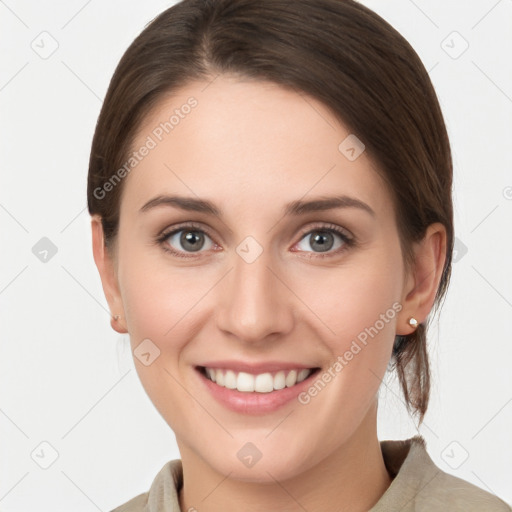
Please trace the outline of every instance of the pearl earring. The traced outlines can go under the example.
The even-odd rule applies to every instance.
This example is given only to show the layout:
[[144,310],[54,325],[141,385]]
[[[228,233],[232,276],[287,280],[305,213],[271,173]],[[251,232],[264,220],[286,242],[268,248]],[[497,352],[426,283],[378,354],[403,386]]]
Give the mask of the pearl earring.
[[409,325],[415,329],[419,326],[418,322],[414,317],[410,317],[408,320]]

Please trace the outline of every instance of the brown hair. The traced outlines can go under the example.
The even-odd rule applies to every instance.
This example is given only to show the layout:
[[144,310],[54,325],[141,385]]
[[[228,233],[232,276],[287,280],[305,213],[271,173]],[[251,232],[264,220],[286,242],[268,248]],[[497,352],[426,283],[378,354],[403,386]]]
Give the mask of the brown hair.
[[[183,0],[160,14],[139,34],[122,57],[111,80],[98,120],[91,148],[87,196],[89,213],[101,215],[106,245],[109,250],[115,246],[123,181],[114,185],[107,195],[97,193],[126,160],[143,119],[169,93],[195,80],[211,80],[221,72],[242,77],[268,81],[305,93],[321,101],[361,140],[392,194],[405,264],[413,264],[412,242],[421,240],[430,223],[441,222],[447,230],[446,260],[435,300],[436,311],[447,288],[451,271],[451,257],[453,248],[452,173],[451,150],[441,110],[431,81],[419,57],[407,41],[381,17],[361,4],[350,0]],[[408,410],[418,415],[420,424],[429,405],[430,375],[426,341],[426,325],[420,324],[413,334],[396,338],[393,350],[392,367],[396,369]]]

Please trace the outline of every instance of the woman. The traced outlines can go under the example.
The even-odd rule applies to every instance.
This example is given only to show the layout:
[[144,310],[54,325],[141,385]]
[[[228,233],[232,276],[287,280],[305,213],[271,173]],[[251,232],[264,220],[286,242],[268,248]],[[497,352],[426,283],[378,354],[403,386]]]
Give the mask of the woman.
[[437,468],[427,454],[423,438],[379,442],[377,435],[377,392],[390,362],[400,380],[408,408],[421,422],[427,410],[430,386],[426,336],[431,310],[439,305],[449,283],[454,233],[451,195],[452,166],[449,142],[437,98],[424,66],[410,45],[384,20],[357,2],[333,0],[184,0],[159,15],[135,40],[120,61],[109,87],[92,142],[87,199],[92,220],[94,256],[117,333],[129,333],[137,372],[150,399],[175,434],[181,457],[164,465],[150,489],[115,510],[120,511],[220,511],[243,510],[406,511],[419,510],[510,511],[504,501]]

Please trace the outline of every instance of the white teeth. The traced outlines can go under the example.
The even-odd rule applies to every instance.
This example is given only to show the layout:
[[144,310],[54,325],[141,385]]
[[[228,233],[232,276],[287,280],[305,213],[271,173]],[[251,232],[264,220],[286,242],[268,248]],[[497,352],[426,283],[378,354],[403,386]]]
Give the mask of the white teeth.
[[254,380],[255,382],[254,388],[256,391],[265,393],[270,392],[274,390],[273,385],[273,376],[269,373],[263,373],[265,374],[260,374],[256,376]]
[[285,386],[285,372],[283,371],[279,371],[274,377],[274,389],[279,390],[279,389],[283,389]]
[[297,371],[295,370],[291,370],[286,377],[285,382],[286,383],[286,387],[290,387],[297,383]]
[[307,378],[310,372],[311,371],[307,369],[303,369],[299,371],[297,378],[297,382],[301,382]]
[[[224,382],[225,387],[231,389],[235,389],[237,386],[237,377],[235,373],[231,370],[228,370],[225,375]],[[212,371],[213,373],[213,370],[209,370]]]
[[312,373],[313,369],[305,369],[285,371],[279,371],[273,375],[269,372],[256,375],[244,372],[237,373],[231,370],[206,368],[206,374],[211,381],[215,382],[220,386],[230,389],[236,389],[242,392],[254,392],[267,393],[287,387],[291,387],[304,380]]
[[[251,392],[255,391],[255,381],[254,377],[250,374],[242,372],[239,372],[237,379],[237,390],[245,392]],[[222,371],[217,371],[217,374],[222,373]]]

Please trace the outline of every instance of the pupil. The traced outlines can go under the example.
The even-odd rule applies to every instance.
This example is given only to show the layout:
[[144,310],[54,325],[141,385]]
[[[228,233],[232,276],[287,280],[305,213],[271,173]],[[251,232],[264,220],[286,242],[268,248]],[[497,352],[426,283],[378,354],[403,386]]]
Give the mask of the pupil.
[[[312,237],[314,242],[319,244],[318,249],[319,247],[319,252],[323,252],[327,251],[331,249],[333,245],[332,236],[330,233],[322,232],[316,232],[316,234],[312,234],[311,237]],[[330,239],[330,243],[325,241],[326,237],[326,235],[329,235]],[[319,234],[319,233],[323,233],[324,234]]]
[[198,236],[197,232],[188,232],[184,233],[181,238],[181,242],[183,247],[195,251],[199,250],[202,246],[202,243],[197,243],[197,241],[202,242],[204,237],[201,235]]
[[[202,246],[202,242],[204,242],[204,237],[196,232],[189,231],[184,233],[181,238],[181,242],[184,247],[189,249],[192,251],[198,251]],[[312,239],[311,245],[317,244],[317,249],[321,252],[329,251],[333,245],[332,235],[330,233],[322,232],[316,232],[309,237]]]

